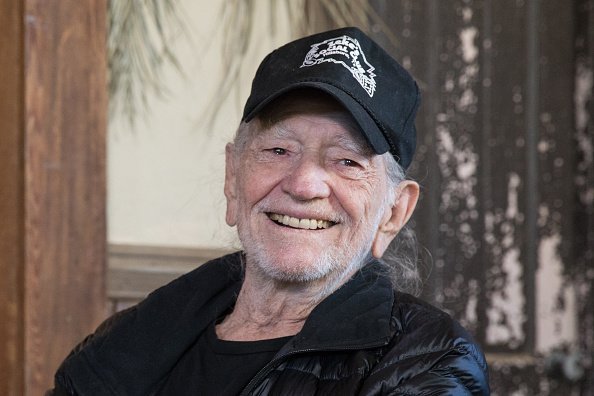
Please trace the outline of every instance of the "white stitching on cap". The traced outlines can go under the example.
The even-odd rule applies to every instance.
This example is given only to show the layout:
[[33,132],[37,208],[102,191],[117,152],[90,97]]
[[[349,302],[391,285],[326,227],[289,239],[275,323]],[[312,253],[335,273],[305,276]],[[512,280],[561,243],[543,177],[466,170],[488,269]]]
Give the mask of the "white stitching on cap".
[[[352,37],[344,35],[339,37],[334,38],[312,45],[310,50],[306,56],[301,67],[312,66],[325,62],[330,62],[340,64],[349,70],[353,76],[360,84],[370,97],[373,97],[376,87],[375,74],[372,72],[376,69],[367,61],[365,56],[358,41]],[[350,65],[341,59],[343,57],[350,61]],[[342,55],[339,59],[336,55]],[[363,66],[363,64],[367,66],[367,70]]]

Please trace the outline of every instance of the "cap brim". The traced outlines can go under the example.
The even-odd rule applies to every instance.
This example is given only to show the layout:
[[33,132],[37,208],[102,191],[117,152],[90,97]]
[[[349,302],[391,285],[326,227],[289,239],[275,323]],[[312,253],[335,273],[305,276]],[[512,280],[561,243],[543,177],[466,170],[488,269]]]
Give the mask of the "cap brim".
[[342,90],[330,84],[317,81],[307,81],[292,84],[274,93],[263,100],[244,117],[244,121],[249,121],[255,117],[266,105],[282,95],[299,88],[313,88],[318,89],[328,94],[338,101],[352,116],[359,126],[364,136],[376,154],[383,154],[389,151],[390,147],[382,132],[370,114],[353,98]]

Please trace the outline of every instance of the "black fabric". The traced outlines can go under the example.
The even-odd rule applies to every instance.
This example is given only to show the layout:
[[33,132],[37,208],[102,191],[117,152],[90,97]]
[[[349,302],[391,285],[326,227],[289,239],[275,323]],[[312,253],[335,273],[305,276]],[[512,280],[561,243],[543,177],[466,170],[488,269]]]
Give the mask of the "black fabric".
[[57,374],[57,381],[72,389],[72,394],[85,395],[150,395],[159,387],[167,374],[204,329],[233,304],[241,286],[242,272],[240,262],[240,252],[214,260],[179,278],[152,293],[144,300],[115,321],[108,319],[109,326],[101,326],[102,331],[87,339],[84,348],[79,348],[64,361]]
[[267,364],[291,337],[287,337],[251,342],[240,342],[218,340],[213,323],[199,338],[197,342],[185,353],[173,369],[163,387],[157,394],[162,395],[192,396],[201,395],[209,395],[232,396],[239,394],[256,374],[261,369]]
[[[480,349],[462,327],[443,312],[411,296],[392,291],[390,282],[376,271],[377,263],[371,263],[358,272],[352,279],[318,305],[310,315],[301,331],[281,348],[272,360],[251,380],[241,395],[405,395],[489,395],[486,361]],[[239,253],[214,260],[153,293],[141,304],[104,326],[66,359],[56,374],[56,387],[75,395],[154,395],[167,380],[173,368],[208,325],[232,306],[241,285],[241,270]]]

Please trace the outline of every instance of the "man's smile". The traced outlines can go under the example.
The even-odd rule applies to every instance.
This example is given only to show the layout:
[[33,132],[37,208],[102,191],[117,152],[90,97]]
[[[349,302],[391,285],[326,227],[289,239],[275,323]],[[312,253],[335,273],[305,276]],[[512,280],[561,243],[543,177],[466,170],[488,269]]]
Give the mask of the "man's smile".
[[329,228],[336,223],[326,220],[318,219],[302,219],[289,216],[277,213],[267,213],[267,215],[270,219],[278,224],[286,226],[293,228],[313,230],[320,229],[325,229]]

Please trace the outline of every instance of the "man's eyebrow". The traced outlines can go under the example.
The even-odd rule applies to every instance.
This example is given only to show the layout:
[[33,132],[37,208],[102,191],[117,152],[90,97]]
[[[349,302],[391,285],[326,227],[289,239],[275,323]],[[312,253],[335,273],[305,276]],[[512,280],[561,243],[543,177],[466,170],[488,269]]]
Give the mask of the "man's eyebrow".
[[341,136],[336,139],[336,142],[339,147],[363,156],[372,156],[374,153],[367,143],[361,138],[357,138],[352,135],[359,132],[350,131],[351,136],[349,137]]
[[283,139],[294,138],[295,136],[295,132],[290,130],[290,129],[284,127],[282,122],[277,122],[271,129],[271,137],[276,138]]

